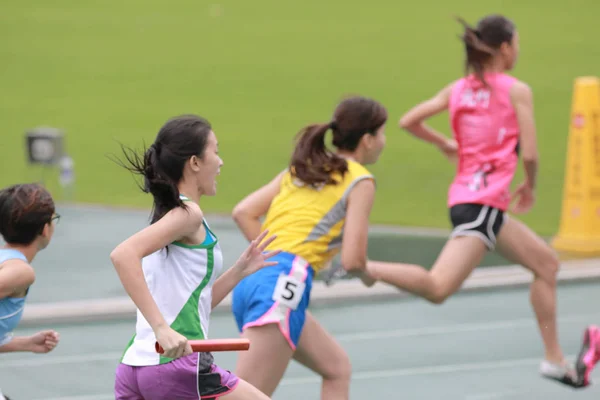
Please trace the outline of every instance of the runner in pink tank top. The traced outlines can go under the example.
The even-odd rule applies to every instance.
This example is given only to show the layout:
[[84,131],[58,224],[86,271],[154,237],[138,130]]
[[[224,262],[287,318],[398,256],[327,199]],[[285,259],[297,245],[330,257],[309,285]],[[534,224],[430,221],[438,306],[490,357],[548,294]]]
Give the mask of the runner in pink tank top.
[[450,93],[449,106],[450,120],[459,151],[458,169],[456,177],[450,188],[448,204],[451,207],[457,204],[472,203],[487,205],[506,211],[510,202],[510,187],[518,162],[519,125],[511,98],[510,91],[516,79],[503,73],[485,73],[485,79],[490,87],[486,87],[476,76],[469,76],[461,79],[454,84]]
[[[534,279],[531,285],[531,300],[546,353],[540,365],[540,375],[573,387],[582,387],[588,384],[565,359],[559,343],[556,320],[556,277],[560,262],[551,247],[522,222],[506,216],[509,210],[517,214],[529,211],[534,204],[538,161],[532,94],[528,85],[505,73],[514,67],[519,51],[519,38],[513,22],[500,15],[490,15],[480,20],[474,29],[459,18],[465,29],[464,34],[466,76],[449,84],[434,96],[411,109],[400,119],[400,126],[419,138],[435,145],[448,159],[457,164],[456,175],[449,188],[447,204],[453,229],[449,239],[431,269],[416,265],[369,262],[366,269],[373,278],[420,296],[435,304],[440,304],[459,289],[488,251],[497,250],[507,259],[522,265],[533,273]],[[424,123],[425,119],[448,110],[453,139],[443,135]],[[511,195],[510,188],[519,160],[521,155],[526,178]]]

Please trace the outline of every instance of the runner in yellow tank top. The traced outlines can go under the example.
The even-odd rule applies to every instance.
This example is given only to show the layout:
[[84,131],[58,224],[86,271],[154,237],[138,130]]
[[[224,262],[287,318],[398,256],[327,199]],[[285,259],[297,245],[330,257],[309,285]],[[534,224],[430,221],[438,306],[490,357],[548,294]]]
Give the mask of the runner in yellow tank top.
[[300,256],[310,264],[316,273],[325,268],[330,260],[339,252],[342,242],[342,233],[348,197],[355,185],[366,179],[374,179],[373,175],[363,166],[354,160],[346,159],[348,171],[342,176],[338,171],[331,176],[339,183],[335,185],[324,185],[316,189],[303,183],[300,179],[296,178],[287,170],[281,178],[280,192],[274,198],[267,213],[263,228],[273,232],[278,232],[276,238],[267,249],[278,249]]
[[[344,350],[308,311],[313,275],[327,267],[335,255],[340,253],[343,270],[356,274],[369,286],[374,283],[366,273],[368,222],[375,191],[375,178],[364,166],[377,161],[385,145],[384,127],[387,120],[387,110],[374,100],[355,96],[340,103],[329,123],[310,125],[302,130],[288,169],[280,173],[269,183],[251,194],[234,208],[233,217],[248,240],[252,240],[265,228],[277,237],[267,248],[283,251],[272,259],[279,264],[266,268],[240,282],[233,291],[233,312],[239,329],[252,343],[250,350],[239,355],[236,373],[271,397],[282,377],[292,357],[323,377],[322,399],[349,399],[350,373],[350,362]],[[336,153],[328,150],[325,144],[325,134],[331,130]]]

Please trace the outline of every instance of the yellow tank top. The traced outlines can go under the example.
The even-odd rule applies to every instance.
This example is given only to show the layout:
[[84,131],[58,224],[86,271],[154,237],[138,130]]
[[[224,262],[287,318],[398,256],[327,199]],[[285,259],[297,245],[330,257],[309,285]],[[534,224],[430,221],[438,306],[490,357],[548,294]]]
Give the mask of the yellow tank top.
[[326,267],[331,260],[340,250],[342,242],[343,227],[345,219],[347,198],[352,188],[360,181],[364,179],[374,179],[373,175],[362,165],[352,160],[348,160],[348,170],[342,178],[340,173],[333,174],[338,184],[325,185],[319,188],[308,186],[291,176],[289,171],[285,173],[282,179],[278,195],[273,199],[263,225],[263,229],[268,229],[271,234],[277,235],[276,239],[269,245],[268,250],[280,249],[304,258],[313,268],[317,272]]

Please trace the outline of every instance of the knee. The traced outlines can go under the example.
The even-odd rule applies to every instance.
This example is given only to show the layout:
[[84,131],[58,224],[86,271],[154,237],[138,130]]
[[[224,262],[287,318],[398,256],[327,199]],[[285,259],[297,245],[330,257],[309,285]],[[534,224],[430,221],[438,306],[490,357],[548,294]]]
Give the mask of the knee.
[[560,261],[557,254],[553,251],[550,251],[548,265],[549,263],[549,274],[556,279],[559,271],[560,269]]
[[352,368],[350,358],[346,352],[339,352],[334,359],[329,361],[327,365],[327,369],[323,375],[323,378],[327,380],[344,381],[350,382],[352,373]]
[[534,270],[538,276],[549,284],[556,285],[558,273],[560,268],[560,261],[557,254],[552,249],[548,248],[538,257],[538,264]]
[[452,292],[447,286],[440,282],[434,279],[433,278],[430,287],[430,289],[426,295],[425,294],[425,299],[431,303],[437,305],[441,305],[451,296]]
[[450,296],[441,292],[436,292],[428,295],[426,298],[429,302],[435,305],[442,305],[446,300]]
[[451,295],[451,292],[440,278],[430,271],[426,271],[417,278],[416,285],[417,289],[412,292],[415,294],[436,305],[443,304],[447,298]]

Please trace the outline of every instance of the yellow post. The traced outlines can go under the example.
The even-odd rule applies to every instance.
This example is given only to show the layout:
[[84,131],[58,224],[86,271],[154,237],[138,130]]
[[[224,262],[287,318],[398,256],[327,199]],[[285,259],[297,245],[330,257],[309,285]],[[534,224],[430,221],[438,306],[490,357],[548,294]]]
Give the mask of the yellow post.
[[600,254],[600,79],[593,77],[580,77],[575,80],[571,111],[571,120],[569,134],[560,226],[558,234],[552,239],[552,245],[557,251],[582,256],[595,256]]

